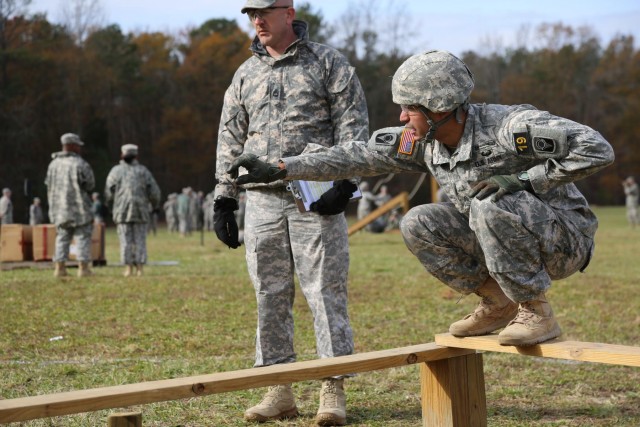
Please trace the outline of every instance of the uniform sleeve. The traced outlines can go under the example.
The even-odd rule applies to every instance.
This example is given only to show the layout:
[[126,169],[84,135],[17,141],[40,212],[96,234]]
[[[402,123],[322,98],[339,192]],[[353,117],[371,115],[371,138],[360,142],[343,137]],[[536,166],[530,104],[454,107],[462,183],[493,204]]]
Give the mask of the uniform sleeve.
[[116,183],[116,169],[115,167],[111,169],[108,175],[105,183],[104,196],[104,203],[108,206],[112,208],[115,194],[114,191]]
[[82,166],[80,169],[80,185],[82,189],[87,192],[91,192],[95,186],[95,178],[92,169],[89,164],[84,160]]
[[511,138],[514,132],[513,126],[526,121],[532,133],[532,139],[535,139],[536,132],[545,135],[553,135],[559,132],[566,140],[565,154],[560,157],[552,156],[550,158],[542,159],[534,166],[527,171],[533,188],[536,193],[543,194],[556,187],[583,179],[599,171],[613,162],[615,157],[611,146],[600,133],[589,127],[564,118],[551,115],[547,112],[525,112],[510,121],[510,131],[506,138]]
[[241,87],[241,79],[237,72],[232,82],[225,94],[218,135],[217,147],[216,170],[215,175],[218,182],[215,189],[215,197],[221,196],[237,198],[237,190],[230,176],[226,173],[232,161],[243,153],[249,125],[248,115],[241,101],[240,91]]
[[333,69],[329,70],[327,86],[330,98],[331,117],[334,129],[333,140],[337,145],[349,141],[366,141],[369,137],[369,130],[368,113],[365,95],[354,68],[348,64],[347,59],[340,55],[334,59]]
[[358,141],[350,141],[331,147],[325,147],[315,144],[310,144],[303,154],[282,159],[286,166],[287,172],[287,180],[301,179],[325,181],[349,178],[353,176],[374,176],[388,173],[405,172],[425,172],[424,166],[399,160],[387,154],[378,152],[369,148],[366,143]]
[[160,207],[161,197],[161,191],[156,181],[150,171],[147,170],[148,180],[148,194],[149,200],[151,204],[154,209]]

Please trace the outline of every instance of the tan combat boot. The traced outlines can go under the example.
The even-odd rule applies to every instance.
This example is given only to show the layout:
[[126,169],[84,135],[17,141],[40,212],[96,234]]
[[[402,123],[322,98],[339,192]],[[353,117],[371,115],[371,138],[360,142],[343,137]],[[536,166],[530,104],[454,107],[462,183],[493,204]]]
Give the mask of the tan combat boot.
[[133,273],[133,266],[129,264],[127,264],[123,273],[124,277],[130,277]]
[[554,317],[553,311],[544,294],[534,300],[528,301],[520,303],[518,314],[498,336],[499,343],[502,345],[523,346],[530,346],[544,342],[560,336],[562,332]]
[[54,277],[64,277],[68,275],[65,264],[64,260],[63,262],[55,262],[54,271]]
[[143,266],[142,264],[138,264],[137,267],[136,275],[139,276],[143,276]]
[[463,319],[451,324],[449,330],[452,335],[460,337],[483,335],[488,334],[496,330],[504,327],[516,316],[518,309],[518,304],[512,301],[507,297],[493,278],[489,278],[474,292],[482,298],[474,312],[464,317]]
[[246,421],[257,422],[263,422],[273,420],[277,420],[289,418],[293,418],[298,416],[298,412],[290,383],[283,385],[271,386],[261,402],[257,405],[245,410],[244,417]]
[[79,264],[79,268],[77,274],[78,277],[84,277],[91,276],[94,274],[91,270],[89,266],[89,262],[82,262]]
[[320,396],[320,405],[316,417],[316,423],[320,426],[342,426],[346,424],[346,399],[343,384],[344,379],[338,379],[328,378],[323,381]]

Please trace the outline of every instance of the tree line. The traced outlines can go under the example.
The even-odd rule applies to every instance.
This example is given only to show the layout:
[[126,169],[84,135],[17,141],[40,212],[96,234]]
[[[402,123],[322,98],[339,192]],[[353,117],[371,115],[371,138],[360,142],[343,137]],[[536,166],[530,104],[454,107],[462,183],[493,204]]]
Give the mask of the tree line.
[[[223,96],[237,67],[250,56],[251,36],[245,23],[215,18],[175,35],[158,32],[123,32],[117,24],[95,26],[81,36],[71,27],[50,22],[45,15],[28,13],[28,0],[0,0],[0,186],[13,189],[16,220],[25,215],[32,197],[39,196],[46,202],[46,189],[43,183],[51,153],[60,150],[59,136],[67,132],[77,132],[86,143],[83,154],[94,169],[99,193],[111,167],[118,161],[120,145],[132,143],[140,146],[140,159],[154,174],[165,195],[187,186],[207,192],[213,190],[217,135]],[[640,151],[632,149],[640,128],[640,57],[632,36],[620,34],[604,46],[589,27],[573,28],[558,23],[540,25],[534,32],[537,47],[520,46],[480,53],[469,50],[460,55],[477,78],[471,102],[514,104],[526,103],[590,126],[602,133],[615,148],[616,164],[577,184],[592,204],[620,204],[624,200],[621,179],[639,172]],[[310,23],[311,40],[327,42],[342,51],[356,68],[367,98],[371,130],[399,124],[399,107],[391,102],[390,78],[402,61],[417,51],[405,52],[398,33],[379,34],[369,14],[353,10],[332,24],[306,2],[297,7],[298,17]],[[393,193],[411,188],[416,176],[398,176],[388,185]],[[430,201],[427,184],[415,202]]]

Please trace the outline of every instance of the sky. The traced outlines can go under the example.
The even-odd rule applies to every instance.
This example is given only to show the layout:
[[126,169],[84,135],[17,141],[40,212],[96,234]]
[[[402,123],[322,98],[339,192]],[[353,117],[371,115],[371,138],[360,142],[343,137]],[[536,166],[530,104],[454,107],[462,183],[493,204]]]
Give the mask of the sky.
[[[640,1],[636,0],[528,0],[458,0],[454,2],[426,0],[307,0],[312,6],[312,11],[321,12],[326,22],[335,23],[348,12],[365,3],[380,13],[376,23],[380,37],[393,32],[383,30],[397,25],[393,34],[406,34],[402,44],[407,53],[415,53],[429,49],[443,49],[458,54],[471,49],[481,54],[509,47],[516,47],[526,33],[527,46],[531,47],[535,42],[533,30],[541,23],[561,23],[575,29],[588,25],[604,46],[616,35],[634,35],[636,49],[640,40]],[[102,8],[104,21],[108,24],[118,24],[124,32],[145,32],[158,31],[168,33],[177,33],[181,30],[195,27],[212,18],[235,19],[243,29],[249,30],[248,19],[239,12],[245,1],[240,0],[141,0],[98,0]],[[61,10],[73,0],[32,0],[28,13],[45,13],[51,22],[62,22],[64,15]],[[403,15],[402,19],[393,20],[400,10]]]

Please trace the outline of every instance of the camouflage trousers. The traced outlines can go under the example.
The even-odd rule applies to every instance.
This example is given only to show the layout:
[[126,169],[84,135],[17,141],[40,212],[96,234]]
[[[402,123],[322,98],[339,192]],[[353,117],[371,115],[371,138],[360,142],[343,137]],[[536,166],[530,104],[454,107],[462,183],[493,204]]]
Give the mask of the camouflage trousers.
[[69,258],[70,248],[72,239],[75,237],[74,253],[78,261],[84,262],[88,262],[92,261],[91,254],[91,237],[93,229],[93,221],[85,225],[74,227],[70,227],[59,225],[56,226],[56,234],[54,262],[66,262]]
[[127,265],[139,265],[146,264],[147,258],[146,240],[147,234],[147,223],[121,223],[117,225],[117,230],[120,246],[120,255],[121,263]]
[[313,314],[317,354],[322,358],[352,354],[354,346],[347,306],[347,280],[349,264],[347,225],[344,215],[321,216],[315,213],[299,213],[291,192],[283,188],[248,190],[244,234],[248,270],[256,293],[258,315],[256,341],[256,366],[295,362],[293,306],[295,290],[294,271],[299,280],[300,287]]
[[517,302],[530,300],[549,289],[552,280],[564,278],[586,267],[593,252],[593,238],[584,235],[569,223],[563,219],[561,210],[555,210],[530,193],[524,191],[505,196],[496,202],[473,199],[468,218],[462,214],[450,203],[438,203],[422,205],[412,209],[402,220],[401,229],[407,247],[420,261],[429,273],[453,289],[464,294],[473,293],[490,275],[494,278],[508,297]]

